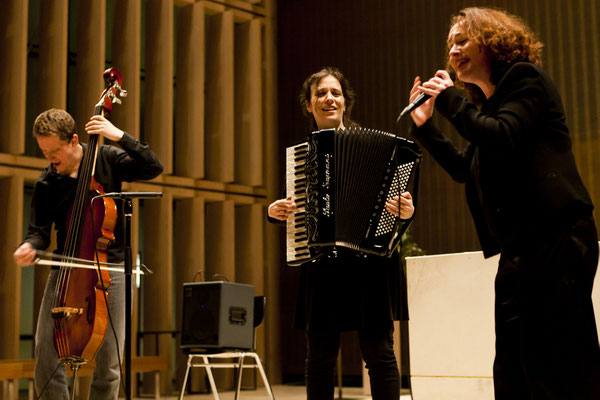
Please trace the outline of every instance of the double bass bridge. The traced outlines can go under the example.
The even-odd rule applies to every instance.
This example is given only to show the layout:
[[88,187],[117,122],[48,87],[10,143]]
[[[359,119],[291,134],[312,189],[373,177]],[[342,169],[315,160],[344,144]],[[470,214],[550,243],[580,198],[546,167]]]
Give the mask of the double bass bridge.
[[61,319],[65,318],[68,319],[74,316],[78,315],[82,315],[86,312],[84,308],[67,307],[56,307],[51,310],[52,316],[55,319]]

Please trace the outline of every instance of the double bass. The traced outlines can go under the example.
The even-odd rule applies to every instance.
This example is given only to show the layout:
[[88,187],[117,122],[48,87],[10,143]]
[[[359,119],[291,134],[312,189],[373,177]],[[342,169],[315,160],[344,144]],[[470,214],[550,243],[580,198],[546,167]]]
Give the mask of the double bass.
[[[80,365],[92,361],[103,343],[108,323],[108,289],[112,282],[107,270],[99,267],[106,263],[108,246],[115,239],[114,230],[117,219],[117,208],[112,198],[104,197],[91,201],[104,193],[103,187],[94,178],[95,163],[99,147],[99,135],[90,135],[87,149],[84,153],[79,167],[78,180],[74,202],[67,218],[68,226],[62,262],[58,263],[60,267],[52,310],[51,311],[54,322],[53,342],[60,362],[70,366],[75,373]],[[118,70],[110,68],[104,72],[103,76],[108,85],[101,95],[93,114],[107,116],[112,110],[113,103],[121,103],[119,96],[126,96],[126,91],[122,89],[122,77]],[[91,260],[98,264],[98,269],[85,269],[68,266],[75,258]]]

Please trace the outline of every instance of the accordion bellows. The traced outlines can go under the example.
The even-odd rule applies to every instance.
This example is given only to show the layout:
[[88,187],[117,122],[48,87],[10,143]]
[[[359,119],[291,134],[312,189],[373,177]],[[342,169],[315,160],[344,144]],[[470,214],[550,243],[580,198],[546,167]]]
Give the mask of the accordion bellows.
[[[291,265],[299,265],[340,249],[361,253],[390,256],[399,242],[407,224],[386,210],[384,206],[387,200],[407,190],[411,183],[416,188],[421,151],[415,143],[392,134],[376,130],[360,128],[351,128],[343,130],[323,130],[312,133],[306,142],[287,148],[286,182],[288,195],[292,196],[298,208],[297,212],[287,220],[287,262]],[[416,192],[412,199],[416,202]]]

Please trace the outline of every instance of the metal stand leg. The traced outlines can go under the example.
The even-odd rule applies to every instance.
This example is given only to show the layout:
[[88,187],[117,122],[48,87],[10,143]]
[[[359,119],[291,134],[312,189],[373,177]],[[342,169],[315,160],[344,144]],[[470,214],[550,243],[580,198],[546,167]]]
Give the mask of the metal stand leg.
[[34,400],[34,391],[35,393],[34,385],[34,381],[33,379],[29,379],[28,382],[28,400]]
[[[259,357],[255,352],[238,352],[236,353],[200,354],[190,354],[188,357],[187,367],[179,397],[179,400],[183,400],[190,369],[196,367],[205,367],[207,375],[212,393],[215,400],[220,400],[216,385],[212,371],[213,368],[236,368],[238,372],[236,383],[235,399],[238,400],[240,396],[243,368],[254,368],[258,369],[266,389],[268,393],[269,399],[274,400],[274,395]],[[221,363],[211,364],[208,359],[213,357],[222,358],[232,358],[239,357],[238,363]],[[244,365],[245,357],[253,357],[256,365]],[[203,363],[193,364],[193,358],[201,358]]]
[[160,400],[160,373],[161,372],[157,371],[155,372],[154,373],[154,388],[155,400]]
[[255,360],[255,362],[260,373],[264,383],[270,399],[274,400],[274,396],[272,390],[272,389],[267,379],[265,372],[263,368],[262,363],[259,357],[256,353],[252,353],[250,354]]
[[73,372],[73,385],[72,392],[71,396],[72,400],[75,400],[76,393],[78,390],[77,372],[79,369],[80,365],[77,363],[71,363],[70,366]]
[[216,386],[213,374],[212,373],[212,368],[209,364],[208,357],[203,355],[202,358],[205,365],[205,366],[212,392],[213,392],[213,396],[215,400],[220,400],[219,397]]
[[191,361],[193,357],[193,355],[189,355],[188,357],[186,370],[182,387],[179,398],[179,400],[183,400],[184,392],[185,394],[186,385],[189,374],[189,373],[191,366]]
[[237,380],[235,396],[235,400],[238,400],[241,388],[242,378],[243,366],[245,355],[244,351],[239,354],[238,374],[237,379]]

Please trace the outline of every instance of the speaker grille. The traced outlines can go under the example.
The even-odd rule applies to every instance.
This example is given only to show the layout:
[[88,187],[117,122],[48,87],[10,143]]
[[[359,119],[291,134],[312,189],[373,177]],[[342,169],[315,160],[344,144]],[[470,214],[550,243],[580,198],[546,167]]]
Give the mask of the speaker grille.
[[181,347],[186,348],[211,349],[252,349],[253,337],[253,312],[254,286],[227,282],[201,282],[199,283],[184,283],[183,296]]

